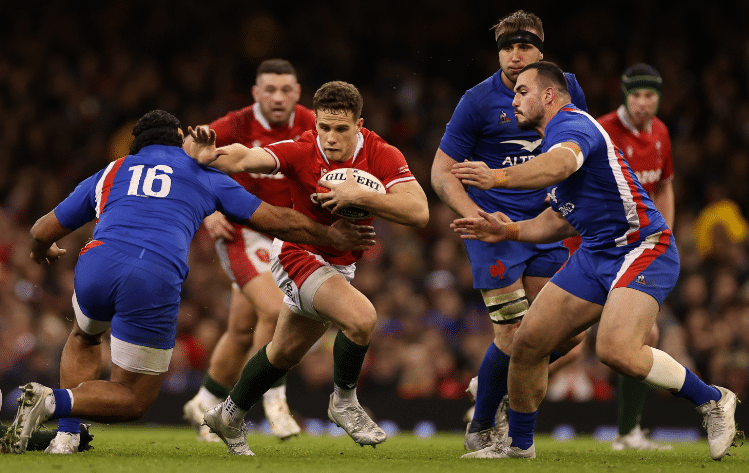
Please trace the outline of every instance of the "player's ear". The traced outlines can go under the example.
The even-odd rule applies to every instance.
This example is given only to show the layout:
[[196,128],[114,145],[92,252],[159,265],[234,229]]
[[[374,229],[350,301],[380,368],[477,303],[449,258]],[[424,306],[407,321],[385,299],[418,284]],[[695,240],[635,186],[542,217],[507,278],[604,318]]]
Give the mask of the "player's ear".
[[258,86],[257,85],[253,85],[251,91],[253,98],[254,101],[257,102],[259,101],[259,94],[260,90]]
[[357,129],[357,131],[361,131],[362,127],[363,127],[363,123],[364,119],[360,117],[357,121],[356,123]]

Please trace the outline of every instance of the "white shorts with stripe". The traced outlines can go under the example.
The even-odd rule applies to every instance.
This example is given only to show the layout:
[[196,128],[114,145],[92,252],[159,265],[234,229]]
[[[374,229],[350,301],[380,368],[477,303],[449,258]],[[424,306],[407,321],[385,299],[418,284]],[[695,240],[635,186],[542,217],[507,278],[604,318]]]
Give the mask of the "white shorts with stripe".
[[349,282],[353,279],[355,271],[355,263],[348,265],[335,265],[331,264],[318,255],[289,244],[284,245],[282,240],[274,239],[272,250],[272,274],[278,286],[284,293],[284,303],[294,312],[312,319],[322,321],[328,321],[317,312],[313,306],[314,297],[317,291],[324,282],[331,277],[340,274]]

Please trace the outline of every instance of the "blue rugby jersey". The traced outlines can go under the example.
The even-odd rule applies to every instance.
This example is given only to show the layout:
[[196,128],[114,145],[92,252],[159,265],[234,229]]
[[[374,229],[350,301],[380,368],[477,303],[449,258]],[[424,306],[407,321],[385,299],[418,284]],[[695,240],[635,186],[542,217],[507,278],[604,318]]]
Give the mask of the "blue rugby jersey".
[[92,238],[103,242],[122,243],[130,248],[134,246],[152,251],[157,261],[172,263],[184,280],[188,272],[187,257],[191,240],[205,217],[218,209],[232,221],[243,222],[249,219],[262,201],[249,193],[226,174],[199,164],[177,146],[151,145],[143,148],[137,154],[124,157],[112,162],[104,169],[80,183],[74,191],[54,209],[55,215],[64,227],[74,230],[94,219],[98,219]]
[[599,249],[624,246],[643,240],[650,235],[667,228],[666,223],[626,162],[621,152],[615,146],[606,132],[596,120],[587,113],[570,104],[561,109],[546,126],[543,147],[543,153],[556,144],[564,142],[573,142],[580,146],[584,159],[583,166],[562,182],[548,188],[548,194],[553,209],[561,213],[582,237],[582,246],[592,249]]
[[[512,104],[515,93],[505,86],[501,79],[501,70],[469,90],[462,97],[447,125],[439,147],[444,152],[453,159],[459,162],[466,160],[486,162],[491,169],[498,169],[520,164],[540,154],[542,140],[534,130],[520,130],[517,125]],[[485,191],[470,186],[466,189],[469,197],[487,212],[501,211],[513,220],[522,220],[535,217],[547,207],[545,190],[523,190],[493,189]],[[583,110],[587,110],[584,94],[573,74],[565,73],[573,103]]]

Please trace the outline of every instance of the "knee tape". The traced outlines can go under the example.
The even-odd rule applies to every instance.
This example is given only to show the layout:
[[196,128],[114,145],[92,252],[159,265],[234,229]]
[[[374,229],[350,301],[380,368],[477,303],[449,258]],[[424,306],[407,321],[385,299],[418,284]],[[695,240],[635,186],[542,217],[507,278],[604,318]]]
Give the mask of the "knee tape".
[[498,324],[518,323],[527,312],[529,307],[529,302],[526,296],[524,289],[521,288],[513,292],[483,298],[486,305],[493,323]]

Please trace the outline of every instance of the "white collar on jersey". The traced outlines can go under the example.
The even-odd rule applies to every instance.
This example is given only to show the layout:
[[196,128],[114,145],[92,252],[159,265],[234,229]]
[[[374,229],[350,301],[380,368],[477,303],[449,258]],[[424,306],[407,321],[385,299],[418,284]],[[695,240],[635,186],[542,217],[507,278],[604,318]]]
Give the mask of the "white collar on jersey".
[[[259,103],[253,103],[253,111],[254,117],[259,124],[264,128],[269,131],[271,130],[271,126],[265,118],[260,111]],[[294,123],[295,113],[293,109],[288,122],[288,128],[292,128]]]
[[[636,136],[640,136],[640,131],[630,122],[629,117],[627,113],[626,107],[621,104],[617,110],[617,115],[622,124],[631,132]],[[652,119],[646,130],[648,133],[652,133]]]
[[[355,160],[359,153],[363,147],[363,142],[364,140],[362,132],[357,132],[357,142],[352,161],[352,167]],[[324,150],[320,142],[319,134],[316,138],[316,142],[319,149],[326,163],[326,164],[330,164],[328,159],[324,152]]]

